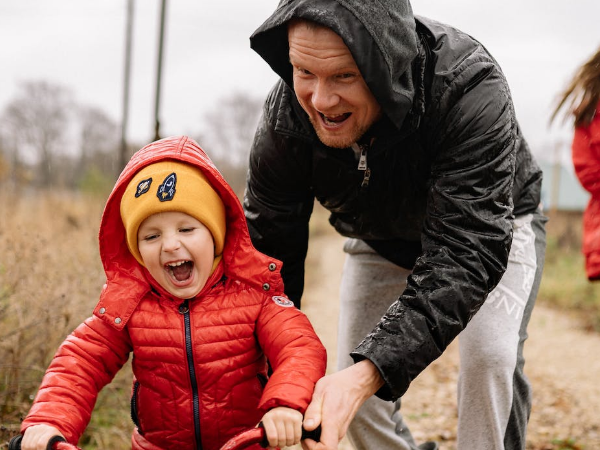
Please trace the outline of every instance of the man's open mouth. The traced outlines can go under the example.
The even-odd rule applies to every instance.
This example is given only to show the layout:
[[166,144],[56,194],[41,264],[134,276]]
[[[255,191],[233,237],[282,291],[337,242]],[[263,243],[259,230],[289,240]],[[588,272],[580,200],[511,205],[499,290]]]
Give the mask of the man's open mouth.
[[332,126],[338,125],[343,122],[349,117],[350,117],[351,113],[348,112],[343,114],[331,116],[327,116],[321,113],[319,113],[325,125]]
[[192,261],[179,261],[177,262],[169,263],[165,265],[165,269],[169,272],[174,279],[178,281],[184,281],[190,278],[194,264]]

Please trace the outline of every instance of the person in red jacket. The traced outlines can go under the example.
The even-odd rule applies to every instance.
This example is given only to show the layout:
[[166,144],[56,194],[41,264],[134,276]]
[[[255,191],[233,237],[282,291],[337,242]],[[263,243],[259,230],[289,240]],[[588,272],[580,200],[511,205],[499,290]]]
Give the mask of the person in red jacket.
[[[21,427],[23,450],[45,449],[50,437],[57,435],[77,444],[88,423],[99,391],[108,383],[132,354],[133,382],[131,415],[135,424],[132,440],[132,449],[156,450],[217,449],[234,435],[262,421],[270,447],[296,445],[300,440],[302,415],[310,401],[316,381],[325,374],[326,352],[307,318],[284,294],[280,261],[258,252],[252,245],[241,205],[234,193],[199,145],[184,135],[156,141],[138,151],[123,170],[106,204],[99,231],[100,253],[107,279],[94,312],[62,343],[44,377],[34,402]],[[268,362],[273,370],[268,378]]]
[[594,55],[579,68],[565,91],[559,99],[558,106],[554,113],[553,118],[568,104],[573,117],[573,122],[575,130],[572,145],[572,158],[576,174],[581,184],[591,195],[588,203],[584,212],[582,250],[585,256],[585,265],[587,277],[590,281],[600,280],[600,47]]

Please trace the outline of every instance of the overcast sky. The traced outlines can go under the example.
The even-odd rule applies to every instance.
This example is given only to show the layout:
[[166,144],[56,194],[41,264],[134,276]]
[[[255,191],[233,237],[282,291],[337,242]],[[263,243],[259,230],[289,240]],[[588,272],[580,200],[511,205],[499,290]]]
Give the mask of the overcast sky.
[[[511,87],[519,120],[536,154],[541,155],[552,151],[550,143],[557,138],[570,139],[568,126],[548,128],[548,118],[557,94],[565,85],[578,65],[590,56],[600,44],[600,0],[502,0],[413,0],[413,12],[453,25],[474,36],[486,46],[501,64]],[[99,107],[117,120],[121,120],[127,0],[0,0],[0,112],[15,95],[20,81],[45,80],[70,88],[79,102]],[[162,135],[192,133],[200,130],[204,114],[218,107],[219,100],[238,90],[262,98],[276,79],[270,68],[249,48],[249,36],[276,7],[278,0],[168,0],[160,117]],[[154,132],[154,103],[160,6],[160,0],[135,0],[133,30],[133,64],[131,78],[129,137],[143,143],[152,139]]]

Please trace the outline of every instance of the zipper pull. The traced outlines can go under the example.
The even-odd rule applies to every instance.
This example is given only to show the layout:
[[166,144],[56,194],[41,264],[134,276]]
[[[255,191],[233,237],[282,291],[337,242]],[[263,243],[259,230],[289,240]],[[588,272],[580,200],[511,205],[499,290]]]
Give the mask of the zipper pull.
[[358,170],[365,171],[367,170],[367,146],[360,146],[360,155],[358,165]]
[[179,313],[183,315],[189,312],[189,309],[188,300],[186,299],[181,303],[178,308]]
[[[371,174],[371,170],[368,166],[367,161],[367,151],[370,145],[361,145],[354,143],[352,147],[356,154],[359,154],[358,169],[360,171],[364,171],[364,175],[363,180],[361,184],[361,188],[368,187],[370,179]],[[374,139],[371,140],[371,146],[374,141]]]
[[359,170],[363,171],[367,169],[367,146],[363,146],[356,143],[352,143],[354,144],[350,145],[359,161],[358,164],[358,170]]

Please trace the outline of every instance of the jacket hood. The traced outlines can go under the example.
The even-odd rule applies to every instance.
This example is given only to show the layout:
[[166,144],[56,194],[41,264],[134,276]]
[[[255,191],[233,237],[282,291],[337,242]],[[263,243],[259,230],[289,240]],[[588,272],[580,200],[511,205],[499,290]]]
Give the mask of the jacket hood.
[[[231,278],[237,278],[260,289],[267,280],[270,284],[270,288],[280,293],[283,289],[283,284],[279,277],[279,270],[267,269],[275,261],[256,251],[252,245],[241,205],[236,195],[206,154],[195,141],[185,136],[168,137],[152,143],[135,153],[120,175],[106,203],[99,230],[99,243],[100,255],[107,278],[100,300],[94,312],[102,310],[101,314],[106,317],[109,303],[114,316],[109,319],[118,318],[116,325],[121,328],[135,308],[141,297],[149,292],[152,286],[157,290],[164,293],[158,286],[144,267],[140,265],[127,248],[125,228],[121,219],[120,210],[121,199],[128,184],[137,172],[148,165],[165,160],[174,160],[190,164],[201,170],[224,203],[226,212],[226,232],[222,263],[223,267],[216,270],[206,284],[216,282],[215,278],[223,274]],[[255,263],[264,257],[264,265]],[[282,265],[277,261],[278,268]]]
[[264,59],[289,87],[293,89],[292,68],[289,62],[289,49],[287,35],[287,24],[293,18],[303,18],[323,25],[331,29],[341,37],[349,49],[364,79],[383,110],[396,126],[400,127],[413,102],[414,92],[411,69],[413,61],[418,54],[416,26],[411,6],[408,0],[381,0],[374,2],[359,0],[282,0],[275,11],[253,34],[250,38],[251,47]]

